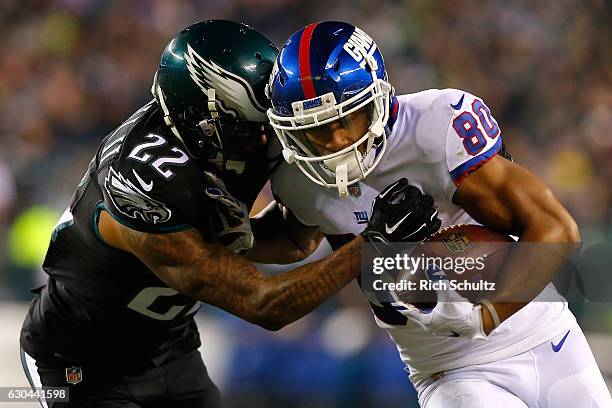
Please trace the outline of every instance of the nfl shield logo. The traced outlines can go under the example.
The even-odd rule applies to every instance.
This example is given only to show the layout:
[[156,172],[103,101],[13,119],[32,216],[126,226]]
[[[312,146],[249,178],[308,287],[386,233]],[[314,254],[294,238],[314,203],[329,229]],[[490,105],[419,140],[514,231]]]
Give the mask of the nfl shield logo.
[[71,368],[66,368],[66,379],[67,383],[72,384],[77,384],[81,382],[82,380],[82,371],[81,367],[69,367]]
[[472,247],[472,242],[470,242],[464,233],[458,232],[460,233],[450,234],[442,240],[443,243],[449,251],[450,253],[455,254],[461,253],[466,254],[468,250]]
[[348,191],[350,195],[357,198],[361,196],[361,190],[359,185],[355,184],[348,186]]

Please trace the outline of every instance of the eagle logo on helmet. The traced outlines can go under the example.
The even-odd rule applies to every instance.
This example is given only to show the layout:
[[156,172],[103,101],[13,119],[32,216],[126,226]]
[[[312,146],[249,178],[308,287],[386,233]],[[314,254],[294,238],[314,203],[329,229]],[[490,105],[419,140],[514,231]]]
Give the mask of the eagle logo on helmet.
[[255,94],[249,83],[242,78],[222,68],[213,61],[204,59],[188,44],[187,51],[184,56],[191,79],[195,82],[206,96],[208,89],[214,89],[218,97],[216,100],[218,108],[225,113],[235,117],[255,121],[266,121],[266,108],[257,101]]
[[162,203],[150,197],[144,193],[130,181],[111,167],[105,179],[105,188],[111,200],[119,212],[133,219],[139,217],[144,221],[148,223],[155,224],[163,223],[169,220],[172,214],[171,210]]

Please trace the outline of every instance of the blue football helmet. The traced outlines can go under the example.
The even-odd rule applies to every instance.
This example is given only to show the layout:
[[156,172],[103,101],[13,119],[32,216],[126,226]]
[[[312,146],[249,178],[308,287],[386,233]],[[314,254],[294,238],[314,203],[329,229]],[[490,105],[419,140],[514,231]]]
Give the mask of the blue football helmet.
[[[284,157],[287,162],[296,164],[309,179],[318,184],[330,188],[337,188],[341,197],[348,195],[348,186],[362,180],[372,171],[382,158],[386,144],[385,126],[389,117],[389,103],[393,90],[388,81],[382,55],[371,37],[359,28],[344,22],[327,21],[312,24],[296,32],[288,39],[276,60],[266,92],[273,105],[267,112],[270,122],[282,144]],[[337,120],[341,126],[351,129],[353,117],[364,112],[368,115],[369,124],[364,134],[356,139],[354,143],[336,152],[318,152],[307,135],[311,136]]]

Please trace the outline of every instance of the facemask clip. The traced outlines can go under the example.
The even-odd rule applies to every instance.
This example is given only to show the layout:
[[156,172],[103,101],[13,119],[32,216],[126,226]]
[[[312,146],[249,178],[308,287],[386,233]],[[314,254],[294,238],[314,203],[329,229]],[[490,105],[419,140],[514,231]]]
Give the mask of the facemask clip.
[[289,164],[291,164],[295,162],[295,152],[290,149],[286,148],[282,150],[282,154],[285,161]]
[[343,163],[335,167],[337,168],[335,170],[337,189],[338,187],[339,197],[343,198],[348,196],[348,187],[347,189],[348,181],[348,168],[347,163]]

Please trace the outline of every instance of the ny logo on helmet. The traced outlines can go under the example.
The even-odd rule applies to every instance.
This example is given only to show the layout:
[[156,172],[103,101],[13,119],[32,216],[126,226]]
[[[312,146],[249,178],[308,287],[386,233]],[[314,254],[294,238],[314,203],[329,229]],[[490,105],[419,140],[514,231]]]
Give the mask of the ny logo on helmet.
[[359,62],[361,67],[365,67],[368,56],[372,56],[376,49],[376,45],[371,37],[366,33],[357,27],[355,29],[350,37],[343,47],[346,52],[357,62]]

